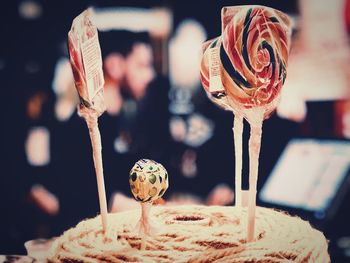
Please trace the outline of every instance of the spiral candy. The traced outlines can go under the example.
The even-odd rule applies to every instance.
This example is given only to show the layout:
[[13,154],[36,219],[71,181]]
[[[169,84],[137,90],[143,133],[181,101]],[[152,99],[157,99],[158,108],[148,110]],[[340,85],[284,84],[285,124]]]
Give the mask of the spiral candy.
[[223,98],[227,95],[231,101],[230,105],[235,104],[239,107],[244,109],[248,109],[253,107],[264,106],[273,102],[278,96],[286,77],[286,69],[288,61],[288,53],[290,44],[288,27],[289,21],[288,17],[281,12],[273,9],[260,6],[243,6],[233,8],[227,7],[223,8],[222,15],[223,32],[221,36],[213,40],[206,42],[203,46],[203,55],[201,65],[201,80],[205,90],[209,93],[210,75],[209,77],[210,59],[210,48],[219,47],[220,65],[220,72],[222,84],[222,92],[209,94],[215,97],[214,103],[228,105]]
[[[250,7],[246,6],[241,8],[231,19],[227,24],[222,35],[222,44],[220,48],[220,57],[223,67],[222,78],[224,86],[228,96],[237,101],[246,108],[258,106],[263,106],[270,103],[277,98],[286,77],[286,69],[288,61],[289,41],[287,24],[289,21],[286,15],[276,10],[269,8],[257,6]],[[225,9],[223,9],[223,15],[225,18]],[[229,20],[230,15],[223,20]]]

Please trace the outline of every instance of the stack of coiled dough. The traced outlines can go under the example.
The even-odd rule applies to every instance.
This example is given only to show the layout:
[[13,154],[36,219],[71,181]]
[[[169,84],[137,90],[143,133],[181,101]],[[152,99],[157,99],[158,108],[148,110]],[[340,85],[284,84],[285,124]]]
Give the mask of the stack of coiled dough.
[[68,230],[54,242],[49,253],[48,262],[55,262],[170,262],[278,262],[330,262],[327,240],[321,232],[312,228],[308,222],[271,209],[257,207],[256,220],[256,238],[254,242],[246,243],[246,222],[247,210],[243,208],[212,206],[178,206],[174,207],[159,206],[151,208],[151,216],[153,221],[160,229],[156,236],[146,238],[146,250],[140,250],[141,239],[134,230],[140,215],[140,210],[135,210],[108,215],[109,223],[108,232],[103,235],[100,216],[80,222],[75,228]]

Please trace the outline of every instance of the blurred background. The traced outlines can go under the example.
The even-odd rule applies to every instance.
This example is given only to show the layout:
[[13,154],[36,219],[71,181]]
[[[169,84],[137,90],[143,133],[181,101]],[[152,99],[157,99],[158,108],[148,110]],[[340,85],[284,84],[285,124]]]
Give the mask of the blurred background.
[[[153,159],[163,164],[169,172],[170,186],[163,199],[170,204],[187,203],[199,203],[211,205],[234,205],[234,148],[232,130],[233,114],[219,108],[209,101],[199,81],[199,65],[202,43],[221,34],[220,8],[227,5],[258,4],[269,6],[288,13],[293,19],[293,40],[286,83],[282,92],[281,104],[270,118],[264,122],[259,171],[258,204],[282,209],[310,221],[316,227],[323,231],[329,240],[332,260],[340,263],[350,259],[349,194],[347,190],[350,159],[350,54],[349,50],[350,18],[350,0],[230,1],[202,1],[197,5],[182,1],[159,0],[139,1],[71,1],[17,0],[1,2],[0,83],[1,99],[0,160],[0,254],[25,254],[24,242],[33,239],[54,237],[83,219],[97,215],[99,211],[96,182],[89,136],[85,121],[77,116],[76,109],[78,99],[69,62],[67,47],[67,35],[73,19],[89,6],[95,10],[94,22],[98,28],[103,61],[107,110],[99,119],[102,141],[107,198],[110,212],[116,212],[136,207],[131,197],[128,182],[128,173],[134,163],[141,158]],[[249,126],[245,123],[243,143],[243,189],[248,189],[248,152]]]

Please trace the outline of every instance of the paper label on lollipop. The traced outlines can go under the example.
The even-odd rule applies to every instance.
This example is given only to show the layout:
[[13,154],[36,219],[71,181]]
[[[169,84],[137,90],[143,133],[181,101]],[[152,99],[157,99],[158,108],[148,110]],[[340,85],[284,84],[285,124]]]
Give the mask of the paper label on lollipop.
[[93,12],[89,9],[87,9],[73,20],[71,29],[68,34],[68,43],[70,56],[70,60],[77,90],[82,104],[85,107],[94,109],[101,114],[105,110],[105,106],[103,96],[103,87],[104,81],[102,67],[102,59],[100,47],[98,39],[98,33],[96,27],[91,22],[90,18]]
[[93,37],[82,43],[82,53],[83,63],[85,71],[86,77],[86,83],[89,96],[92,101],[96,94],[103,89],[104,80],[102,68],[102,61],[101,52],[98,39],[97,32]]
[[216,47],[211,47],[209,50],[210,54],[209,55],[209,92],[212,93],[218,93],[223,92],[225,91],[223,85],[222,85],[220,69],[220,56],[219,51],[220,53],[220,47],[218,46],[214,46]]

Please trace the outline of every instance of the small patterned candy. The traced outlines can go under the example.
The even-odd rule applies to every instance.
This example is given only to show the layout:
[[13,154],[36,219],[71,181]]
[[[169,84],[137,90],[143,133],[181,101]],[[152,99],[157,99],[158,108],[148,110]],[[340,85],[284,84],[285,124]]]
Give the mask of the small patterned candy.
[[131,170],[129,176],[129,181],[132,193],[135,199],[143,203],[149,202],[153,202],[159,198],[164,194],[168,187],[168,174],[165,168],[161,164],[149,159],[142,159],[137,161]]

